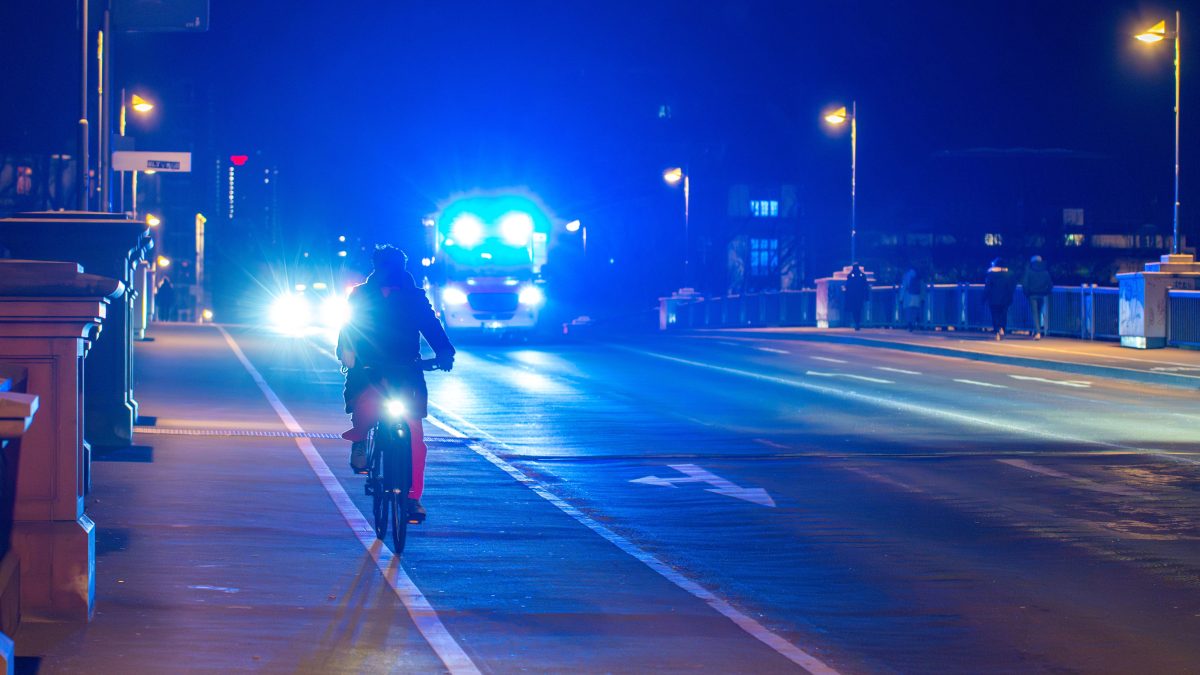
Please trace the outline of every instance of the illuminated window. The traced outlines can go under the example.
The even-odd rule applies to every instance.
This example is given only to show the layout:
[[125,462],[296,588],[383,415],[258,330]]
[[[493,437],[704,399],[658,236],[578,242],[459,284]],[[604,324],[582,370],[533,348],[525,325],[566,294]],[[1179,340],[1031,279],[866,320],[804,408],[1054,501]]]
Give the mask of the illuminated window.
[[1002,246],[1003,244],[1002,235],[998,233],[987,233],[984,237],[984,242],[986,246]]
[[751,238],[750,243],[750,275],[756,277],[765,277],[777,274],[779,265],[778,256],[778,239],[765,239]]
[[1064,246],[1082,246],[1084,242],[1084,235],[1080,233],[1076,233],[1074,234],[1068,234],[1064,235]]
[[779,205],[778,200],[750,200],[750,210],[753,217],[778,217],[778,209]]

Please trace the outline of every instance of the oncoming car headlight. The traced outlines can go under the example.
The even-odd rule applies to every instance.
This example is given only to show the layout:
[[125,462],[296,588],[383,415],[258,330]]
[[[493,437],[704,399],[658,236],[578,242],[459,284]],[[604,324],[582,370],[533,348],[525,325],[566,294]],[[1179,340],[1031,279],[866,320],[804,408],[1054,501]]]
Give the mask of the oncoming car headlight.
[[287,332],[294,332],[301,331],[308,327],[312,319],[312,309],[308,299],[301,295],[287,293],[276,298],[271,306],[269,315],[271,323],[275,328]]
[[340,329],[350,321],[351,315],[351,310],[349,302],[346,297],[338,295],[330,295],[322,302],[321,309],[321,321],[327,328]]
[[540,305],[544,302],[545,298],[543,291],[536,286],[525,286],[520,290],[518,298],[520,304],[530,306],[536,306]]
[[467,294],[461,289],[453,286],[449,286],[442,291],[442,299],[445,304],[451,306],[460,306],[466,304],[468,300]]

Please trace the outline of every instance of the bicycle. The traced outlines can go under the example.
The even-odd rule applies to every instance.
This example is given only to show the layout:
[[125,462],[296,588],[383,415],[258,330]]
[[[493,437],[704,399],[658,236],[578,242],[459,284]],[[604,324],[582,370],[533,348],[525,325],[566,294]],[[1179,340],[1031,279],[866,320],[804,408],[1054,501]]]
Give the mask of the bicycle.
[[[412,462],[410,429],[405,417],[406,397],[400,395],[384,382],[384,395],[380,419],[368,433],[366,444],[368,471],[365,489],[367,495],[372,497],[372,511],[377,539],[384,540],[390,527],[394,554],[399,556],[404,549],[408,525],[421,523],[409,510],[408,495],[412,485]],[[413,364],[425,371],[439,370],[435,359],[422,359]]]

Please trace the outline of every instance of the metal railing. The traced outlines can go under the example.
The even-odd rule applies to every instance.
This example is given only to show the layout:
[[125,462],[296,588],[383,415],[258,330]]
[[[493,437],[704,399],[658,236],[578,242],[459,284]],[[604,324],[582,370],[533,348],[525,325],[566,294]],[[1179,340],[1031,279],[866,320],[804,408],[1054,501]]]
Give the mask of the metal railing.
[[1168,290],[1168,318],[1167,341],[1169,346],[1200,348],[1200,291],[1182,290]]
[[[700,299],[678,306],[672,328],[693,328],[792,326],[816,326],[816,290],[768,292]],[[1118,340],[1118,288],[1085,286],[1055,286],[1047,299],[1045,332],[1049,335],[1108,340]],[[932,284],[927,286],[920,314],[922,327],[963,330],[984,330],[992,327],[990,312],[983,300],[984,285],[980,284]],[[897,286],[877,286],[872,288],[863,310],[862,325],[872,327],[901,327],[906,324],[901,295]],[[1022,288],[1017,287],[1007,319],[1008,330],[1017,332],[1034,330],[1033,316]],[[849,319],[839,310],[844,304],[844,288],[839,285],[830,285],[828,299],[833,327],[849,325]],[[1172,298],[1178,294],[1180,302],[1199,303],[1183,291],[1172,291]],[[1196,318],[1194,333],[1188,333],[1200,344],[1200,319]],[[1196,304],[1196,313],[1200,316],[1200,304]]]

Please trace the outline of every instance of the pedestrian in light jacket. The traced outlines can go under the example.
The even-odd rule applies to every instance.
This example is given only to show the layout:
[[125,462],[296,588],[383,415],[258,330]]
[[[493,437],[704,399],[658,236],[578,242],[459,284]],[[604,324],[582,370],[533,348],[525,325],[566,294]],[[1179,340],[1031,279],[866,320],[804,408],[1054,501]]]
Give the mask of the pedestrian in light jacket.
[[922,306],[925,300],[926,290],[924,281],[915,267],[910,267],[903,276],[900,283],[900,300],[904,320],[909,331],[913,331],[918,325]]
[[1007,321],[1007,314],[1013,300],[1015,289],[1015,282],[1010,271],[1004,264],[1003,260],[999,257],[993,260],[986,274],[983,302],[989,307],[996,341],[1000,341],[1004,337]]
[[1046,323],[1046,300],[1052,290],[1053,282],[1046,265],[1041,256],[1033,255],[1022,279],[1022,288],[1028,302],[1034,326],[1034,340],[1040,340],[1045,329]]

